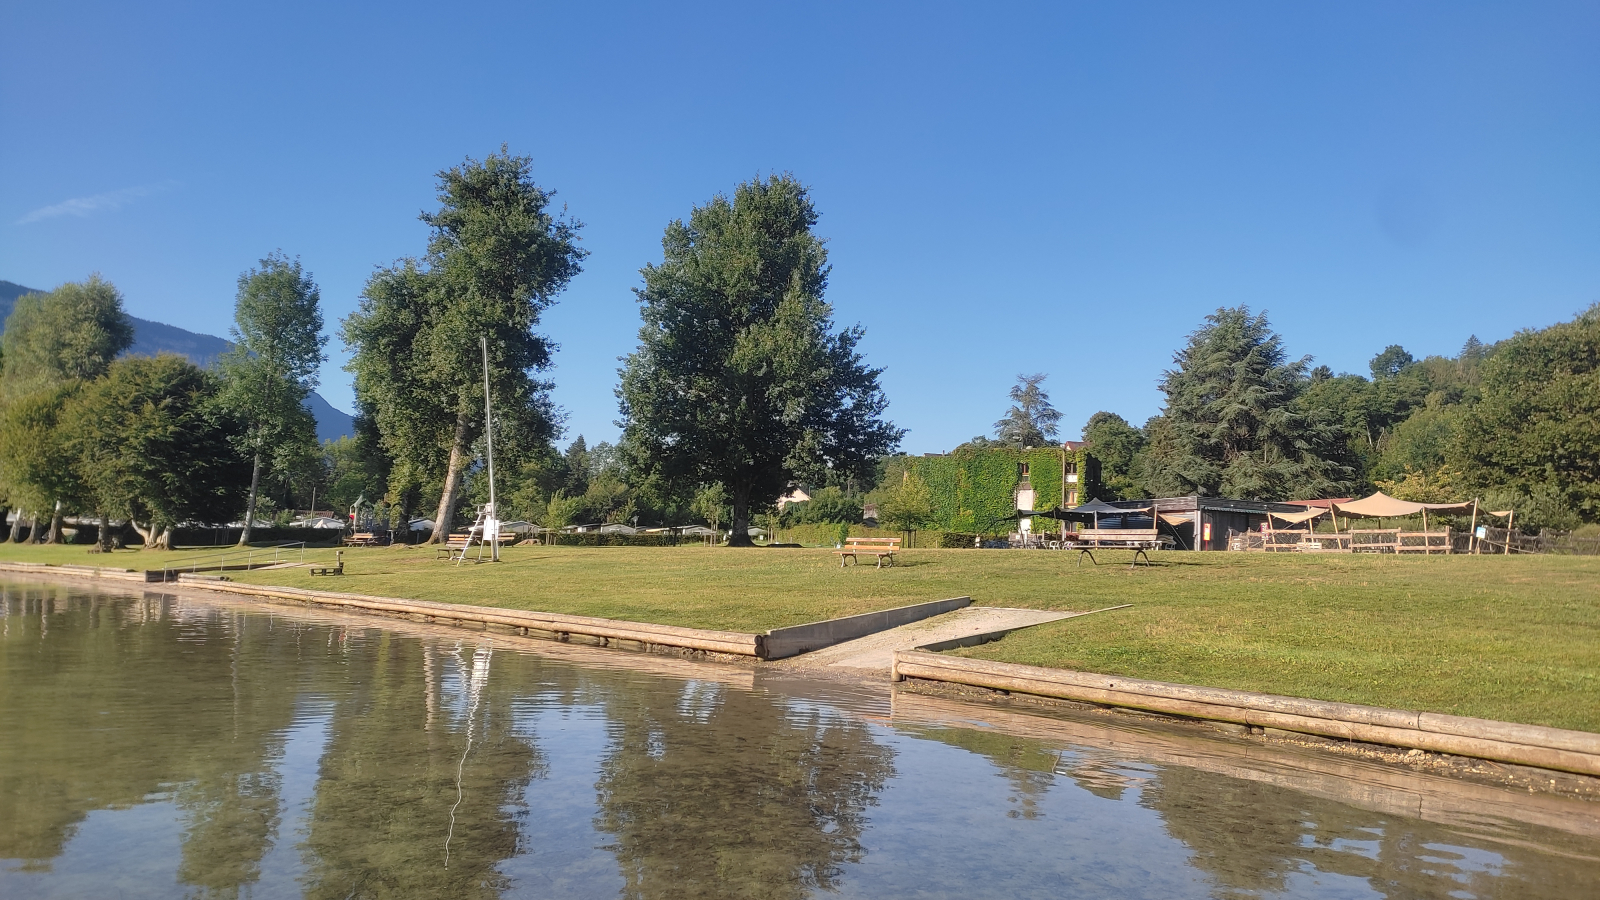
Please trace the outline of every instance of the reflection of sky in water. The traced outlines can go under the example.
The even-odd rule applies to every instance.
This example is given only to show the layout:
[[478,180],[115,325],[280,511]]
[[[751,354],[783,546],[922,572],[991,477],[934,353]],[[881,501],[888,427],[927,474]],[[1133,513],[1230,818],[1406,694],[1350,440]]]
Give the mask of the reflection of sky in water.
[[[0,599],[0,713],[35,732],[0,731],[0,800],[42,823],[67,823],[58,853],[30,867],[0,857],[0,897],[163,897],[203,892],[182,880],[215,853],[245,853],[238,895],[264,900],[305,896],[712,897],[1136,898],[1525,896],[1598,896],[1600,842],[1502,821],[1481,841],[1466,831],[1356,808],[1270,784],[1139,759],[1124,751],[959,728],[887,725],[847,704],[741,687],[737,678],[656,676],[499,649],[478,638],[411,637],[366,627],[157,602],[126,603],[75,618],[59,599],[49,628]],[[73,729],[138,739],[103,751],[113,773],[75,763]],[[72,665],[40,666],[39,655],[58,648]],[[451,814],[452,869],[440,869]],[[227,789],[236,780],[256,792],[240,800]],[[126,689],[129,677],[153,682],[145,692]],[[76,711],[79,695],[100,706]]]

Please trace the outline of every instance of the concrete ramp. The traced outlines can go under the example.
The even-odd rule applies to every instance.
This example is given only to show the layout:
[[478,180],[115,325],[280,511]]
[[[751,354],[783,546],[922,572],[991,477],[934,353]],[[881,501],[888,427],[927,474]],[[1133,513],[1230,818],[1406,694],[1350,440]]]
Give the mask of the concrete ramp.
[[892,668],[894,651],[933,646],[937,650],[992,640],[1012,630],[1087,614],[1083,612],[1033,610],[969,606],[964,608],[841,643],[809,653],[795,660],[795,665],[807,668],[826,668],[888,671]]

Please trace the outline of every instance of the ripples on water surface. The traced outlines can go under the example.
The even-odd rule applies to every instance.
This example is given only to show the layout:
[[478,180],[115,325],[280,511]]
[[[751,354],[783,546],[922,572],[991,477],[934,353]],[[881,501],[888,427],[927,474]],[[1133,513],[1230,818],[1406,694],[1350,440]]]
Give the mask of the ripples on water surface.
[[147,594],[133,597],[41,584],[0,584],[0,897],[584,898],[1018,897],[1594,897],[1600,894],[1600,821],[1594,804],[1471,785],[1307,754],[1083,719],[1026,716],[908,695],[796,682],[736,667],[594,650],[441,628]]

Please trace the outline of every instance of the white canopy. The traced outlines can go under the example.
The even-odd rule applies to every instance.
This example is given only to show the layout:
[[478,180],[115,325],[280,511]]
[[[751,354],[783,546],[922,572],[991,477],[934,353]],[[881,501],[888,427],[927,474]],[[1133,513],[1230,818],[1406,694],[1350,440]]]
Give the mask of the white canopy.
[[1314,509],[1301,512],[1288,513],[1278,512],[1268,512],[1271,517],[1293,524],[1304,523],[1327,513],[1328,509]]
[[1413,515],[1429,510],[1440,511],[1466,511],[1473,508],[1473,502],[1427,504],[1400,500],[1378,491],[1368,497],[1342,504],[1333,504],[1332,508],[1340,514],[1350,517],[1383,518],[1401,517]]

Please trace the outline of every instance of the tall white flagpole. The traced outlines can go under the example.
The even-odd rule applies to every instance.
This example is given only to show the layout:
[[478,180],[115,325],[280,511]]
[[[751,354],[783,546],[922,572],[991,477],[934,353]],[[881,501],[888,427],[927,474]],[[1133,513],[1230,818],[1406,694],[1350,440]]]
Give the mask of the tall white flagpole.
[[487,335],[480,335],[483,360],[485,395],[485,422],[488,464],[489,492],[489,508],[484,527],[491,530],[491,541],[492,561],[499,562],[499,546],[498,541],[499,527],[496,494],[493,448],[492,408],[490,394],[490,377],[487,353]]

